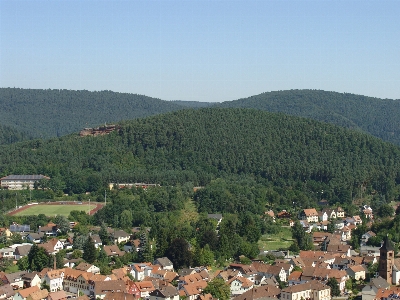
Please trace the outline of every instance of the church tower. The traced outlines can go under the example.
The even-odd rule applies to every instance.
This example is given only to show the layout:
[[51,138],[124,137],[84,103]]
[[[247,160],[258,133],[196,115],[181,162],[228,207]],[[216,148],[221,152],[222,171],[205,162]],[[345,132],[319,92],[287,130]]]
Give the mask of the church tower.
[[380,276],[387,280],[388,284],[392,284],[392,268],[394,264],[394,249],[390,243],[388,236],[386,236],[386,237],[383,244],[380,249],[380,253],[379,266],[378,271]]

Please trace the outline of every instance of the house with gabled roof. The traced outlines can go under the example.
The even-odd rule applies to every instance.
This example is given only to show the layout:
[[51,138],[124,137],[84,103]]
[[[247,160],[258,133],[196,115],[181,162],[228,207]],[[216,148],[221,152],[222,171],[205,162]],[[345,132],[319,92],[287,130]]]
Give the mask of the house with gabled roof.
[[110,257],[122,256],[126,253],[125,252],[120,250],[117,245],[105,245],[104,248],[103,248],[109,258]]
[[[135,298],[134,295],[124,292],[106,292],[105,296],[104,296],[103,300],[136,300],[139,298]],[[89,300],[89,298],[87,299],[79,299],[79,297],[75,300]]]
[[289,276],[293,269],[293,265],[291,265],[291,264],[287,262],[275,261],[274,265],[278,266],[283,268],[286,273],[286,279]]
[[301,257],[297,256],[293,256],[288,262],[294,266],[294,267],[296,266],[300,268],[306,267],[305,266],[305,264]]
[[94,288],[93,293],[95,298],[98,299],[96,298],[104,299],[106,295],[107,292],[126,292],[126,286],[124,281],[122,280],[110,280],[108,281],[98,281],[94,282]]
[[163,258],[157,258],[153,263],[153,265],[160,265],[163,270],[170,270],[172,271],[174,267],[172,262],[166,257],[161,257]]
[[288,286],[299,284],[306,283],[307,281],[308,280],[303,280],[301,279],[302,275],[302,272],[300,271],[293,271],[288,277]]
[[44,248],[48,254],[55,254],[59,252],[59,251],[63,249],[63,245],[61,241],[56,238],[52,238],[52,239],[45,243],[37,245],[40,247]]
[[49,293],[47,289],[43,289],[32,293],[27,297],[27,300],[48,300]]
[[315,300],[331,300],[330,287],[320,282],[316,281],[310,281],[310,282],[294,285],[284,288],[281,292],[281,299],[294,300],[306,299]]
[[12,287],[12,286],[8,284],[5,284],[0,286],[0,299],[12,300],[15,293],[15,292]]
[[57,235],[57,233],[58,229],[56,224],[52,222],[51,222],[44,226],[39,226],[38,231],[38,233],[42,233],[48,236],[49,237],[53,237]]
[[351,247],[350,245],[334,244],[332,244],[330,243],[327,247],[327,252],[330,253],[335,254],[335,253],[347,255],[345,256],[349,257],[352,255],[350,253]]
[[228,269],[226,270],[220,270],[215,273],[215,277],[217,277],[222,279],[225,281],[227,281],[234,277],[239,276],[243,276],[241,272],[238,270]]
[[315,208],[311,208],[307,209],[303,209],[300,213],[300,219],[303,220],[308,220],[306,221],[310,223],[314,223],[318,222],[318,213]]
[[280,289],[272,285],[266,285],[268,286],[253,287],[253,289],[247,291],[242,294],[235,297],[234,300],[247,300],[252,299],[250,300],[267,299],[279,299],[281,293]]
[[99,235],[97,234],[92,234],[91,237],[96,249],[97,249],[102,246],[102,242]]
[[366,218],[371,219],[373,218],[373,213],[371,208],[369,207],[365,208],[362,211],[362,212]]
[[130,240],[125,244],[124,245],[124,251],[129,252],[139,252],[141,248],[140,245],[140,240],[138,239],[133,239],[135,240]]
[[34,287],[31,287],[17,291],[14,296],[13,299],[16,300],[26,300],[29,295],[40,290],[40,288],[36,286],[32,286]]
[[336,212],[337,218],[344,218],[345,216],[345,212],[343,208],[339,206],[338,208],[337,206]]
[[171,283],[173,281],[178,278],[178,274],[175,272],[167,270],[162,270],[163,269],[159,270],[152,270],[154,271],[150,274],[150,278],[151,277],[163,280]]
[[352,265],[354,266],[349,266],[346,270],[348,275],[356,280],[365,280],[366,276],[366,270],[364,266],[362,265]]
[[367,231],[369,232],[364,233],[361,238],[361,245],[365,246],[366,244],[367,246],[367,243],[369,239],[369,238],[374,237],[377,235],[373,232],[371,231]]
[[49,293],[47,299],[48,300],[65,300],[67,299],[67,295],[65,291],[61,290],[60,291],[52,292]]
[[38,274],[38,272],[30,272],[32,273],[27,273],[22,276],[21,278],[23,282],[23,287],[25,288],[30,287],[35,285],[39,287],[41,286],[41,279]]
[[124,243],[128,242],[130,238],[130,234],[129,234],[122,230],[115,230],[111,235],[114,242],[114,244]]
[[231,294],[233,296],[242,294],[247,291],[253,288],[254,284],[252,281],[244,277],[238,276],[233,278],[232,278],[226,283],[230,286]]
[[50,288],[50,291],[53,292],[63,288],[64,270],[65,269],[59,269],[57,270],[53,270],[46,272],[46,273],[42,279],[42,281],[46,283]]
[[161,299],[168,300],[179,300],[179,293],[177,289],[175,287],[171,286],[165,286],[167,287],[159,288],[151,292],[150,295],[149,300],[157,300]]
[[18,260],[28,255],[32,246],[31,244],[24,244],[26,245],[22,245],[15,247],[14,254],[15,259]]
[[337,215],[334,209],[329,208],[325,208],[321,211],[324,212],[327,214],[329,220],[330,219],[336,219],[337,217]]
[[259,262],[255,262],[251,265],[256,269],[257,273],[257,275],[262,275],[266,277],[267,278],[276,277],[274,278],[279,278],[280,281],[286,282],[287,280],[287,275],[284,268],[278,264],[276,265],[271,265]]
[[354,216],[353,217],[354,221],[355,221],[354,225],[359,226],[357,225],[362,225],[363,222],[360,216],[356,215]]
[[134,294],[136,298],[148,299],[150,295],[149,296],[150,292],[151,292],[155,290],[155,288],[152,281],[144,281],[136,282],[130,281],[128,284],[128,293],[130,293]]
[[96,266],[85,262],[81,262],[78,266],[75,267],[75,269],[80,271],[89,272],[93,274],[100,274],[100,268]]
[[329,218],[327,212],[325,211],[322,211],[318,212],[318,215],[319,221],[328,221]]
[[255,267],[253,265],[237,264],[230,264],[228,268],[229,269],[235,270],[239,270],[241,274],[241,276],[245,277],[253,282],[255,281],[255,275],[257,275],[257,271]]
[[14,258],[14,249],[10,247],[8,247],[0,249],[0,258],[10,258],[10,259]]
[[188,300],[196,300],[201,295],[202,291],[206,288],[208,282],[202,281],[201,282],[188,284],[183,286],[182,287],[179,291],[179,293],[180,297],[184,297]]
[[183,268],[178,271],[179,278],[180,277],[185,276],[197,273],[196,269],[194,268]]
[[160,265],[154,266],[149,262],[145,262],[143,263],[136,263],[131,265],[131,270],[129,271],[136,281],[140,281],[144,279],[146,276],[150,276],[150,275],[153,271],[154,270],[158,270],[160,269]]
[[38,244],[41,243],[42,239],[43,239],[44,233],[30,233],[26,236],[26,240],[30,241],[29,242]]
[[10,284],[11,286],[21,288],[23,287],[23,282],[22,277],[28,272],[26,271],[18,271],[20,272],[9,273],[5,273],[4,276],[6,280],[6,282]]

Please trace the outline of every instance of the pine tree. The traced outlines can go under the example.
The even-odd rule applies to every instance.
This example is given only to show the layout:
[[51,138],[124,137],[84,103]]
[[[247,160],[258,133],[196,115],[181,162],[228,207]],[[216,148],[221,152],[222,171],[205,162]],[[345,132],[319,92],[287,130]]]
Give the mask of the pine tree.
[[138,254],[139,258],[139,261],[144,262],[152,262],[154,257],[153,256],[153,250],[149,241],[148,240],[148,236],[145,230],[143,228],[140,233],[140,243],[139,245],[140,249]]
[[82,257],[86,262],[90,263],[94,263],[96,259],[97,255],[97,252],[93,241],[91,237],[89,237],[85,243],[84,246],[83,251],[84,249],[83,257]]
[[102,221],[101,226],[99,232],[99,236],[101,240],[103,245],[109,245],[110,240],[109,235],[108,233],[106,224],[103,222]]

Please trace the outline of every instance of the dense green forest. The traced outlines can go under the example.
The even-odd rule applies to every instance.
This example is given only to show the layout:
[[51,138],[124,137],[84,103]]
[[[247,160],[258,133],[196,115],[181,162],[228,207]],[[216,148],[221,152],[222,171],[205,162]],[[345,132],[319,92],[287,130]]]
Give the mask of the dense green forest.
[[247,98],[231,101],[227,101],[218,105],[222,107],[251,108],[265,110],[272,112],[282,112],[287,114],[309,118],[349,128],[358,129],[395,144],[400,145],[400,101],[385,99],[381,99],[346,93],[329,92],[320,90],[289,90],[285,91],[280,91],[264,93]]
[[78,131],[86,127],[93,127],[112,122],[118,122],[188,108],[197,108],[213,106],[251,108],[273,112],[281,112],[291,115],[305,117],[333,124],[366,132],[387,141],[400,145],[400,101],[374,98],[351,94],[339,93],[316,90],[296,90],[269,92],[243,99],[215,104],[207,102],[187,101],[165,101],[141,95],[103,91],[96,92],[64,90],[42,90],[7,88],[0,88],[0,124],[27,134],[17,139],[13,139],[11,133],[6,129],[7,135],[0,140],[0,144],[8,143],[33,136],[39,138],[58,137]]
[[21,141],[31,139],[31,136],[23,132],[17,130],[11,127],[7,126],[0,125],[0,145],[16,143]]
[[171,102],[136,94],[119,93],[108,91],[93,92],[82,90],[83,91],[63,90],[53,90],[6,88],[0,88],[0,124],[8,126],[36,137],[44,138],[60,136],[76,132],[86,127],[93,127],[108,123],[148,116],[182,109],[183,106]]
[[[84,240],[91,225],[106,226],[128,230],[133,226],[142,226],[138,235],[144,250],[130,261],[151,261],[152,257],[169,256],[179,267],[208,264],[216,259],[221,266],[226,259],[243,255],[254,259],[259,253],[257,242],[263,234],[276,232],[280,228],[263,212],[271,208],[275,210],[285,209],[295,214],[302,208],[315,207],[323,197],[332,205],[341,205],[350,214],[358,211],[351,200],[368,197],[375,212],[383,210],[389,201],[398,198],[400,178],[400,148],[364,133],[308,119],[252,109],[206,108],[194,110],[189,109],[120,123],[120,130],[105,136],[80,137],[76,134],[45,140],[35,140],[1,146],[0,175],[17,174],[43,174],[52,177],[49,181],[40,181],[33,192],[0,190],[3,211],[13,208],[16,202],[23,204],[31,198],[39,202],[68,194],[79,194],[77,198],[83,200],[89,197],[94,201],[104,201],[104,191],[110,182],[139,182],[158,183],[162,186],[146,189],[115,189],[107,193],[107,205],[92,216],[77,212],[71,213],[70,220],[78,221],[81,225],[75,229],[75,241]],[[27,223],[35,228],[49,220],[45,215],[18,217],[1,214],[0,225],[5,227],[12,222]],[[215,222],[207,217],[205,213],[222,213],[224,217],[217,235]],[[186,251],[190,243],[192,251]],[[195,191],[194,186],[203,186]],[[101,265],[108,266],[107,260]],[[151,228],[149,233],[144,228]]]
[[[398,197],[397,186],[400,182],[400,149],[395,146],[363,133],[307,119],[249,109],[225,109],[207,108],[198,110],[185,110],[121,123],[121,130],[106,136],[81,138],[76,134],[48,140],[35,140],[0,147],[0,175],[17,174],[44,174],[52,178],[48,184],[52,190],[78,194],[102,189],[110,182],[145,182],[166,185],[184,184],[190,182],[194,185],[206,185],[218,178],[233,180],[250,180],[274,188],[268,196],[274,203],[279,202],[283,206],[291,204],[295,197],[303,203],[315,202],[323,196],[333,203],[348,203],[361,193],[374,195],[384,201]],[[231,205],[240,204],[242,200],[237,199]],[[240,209],[236,206],[229,212],[234,212]],[[247,198],[248,192],[243,191],[243,197]],[[237,194],[227,188],[227,193]],[[223,210],[220,206],[214,210]]]

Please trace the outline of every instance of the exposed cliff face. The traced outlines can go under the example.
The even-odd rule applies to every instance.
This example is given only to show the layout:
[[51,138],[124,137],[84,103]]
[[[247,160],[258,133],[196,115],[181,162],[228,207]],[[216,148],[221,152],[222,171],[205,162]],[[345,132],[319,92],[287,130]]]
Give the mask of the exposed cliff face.
[[119,129],[119,126],[113,125],[108,125],[104,126],[95,128],[86,128],[80,131],[80,133],[79,133],[81,137],[88,136],[92,136],[105,135],[110,133],[114,131]]

